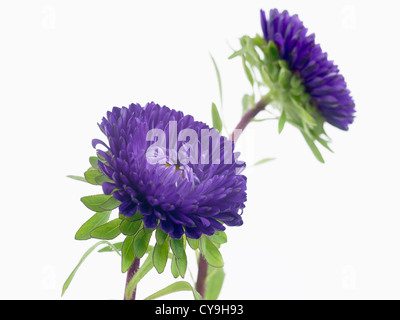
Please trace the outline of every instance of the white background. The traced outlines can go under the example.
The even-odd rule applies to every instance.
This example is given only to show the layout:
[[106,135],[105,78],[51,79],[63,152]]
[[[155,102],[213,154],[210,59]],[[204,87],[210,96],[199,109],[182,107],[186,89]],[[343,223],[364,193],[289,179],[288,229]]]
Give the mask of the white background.
[[[237,49],[239,36],[260,33],[259,10],[277,7],[298,14],[344,74],[357,104],[357,119],[347,133],[327,126],[335,153],[323,152],[327,163],[323,165],[316,161],[299,133],[288,125],[280,136],[275,122],[253,123],[244,134],[238,148],[249,165],[265,157],[277,157],[274,162],[248,169],[248,198],[243,227],[228,229],[229,243],[222,248],[227,276],[220,299],[400,299],[399,136],[399,74],[398,9],[396,1],[125,1],[2,1],[0,5],[1,211],[0,299],[59,299],[63,283],[82,255],[95,241],[79,242],[74,240],[75,231],[92,214],[79,201],[81,196],[101,192],[95,187],[67,179],[68,174],[82,174],[88,167],[88,157],[94,154],[90,139],[103,137],[96,124],[111,107],[153,101],[192,114],[196,119],[211,123],[210,103],[219,101],[217,81],[209,53],[217,60],[223,80],[225,120],[231,130],[240,119],[242,95],[251,91],[238,60],[228,61],[232,46]],[[119,257],[112,253],[91,255],[78,272],[64,299],[120,299],[123,295],[125,276],[121,274]],[[139,285],[138,298],[141,299],[174,281],[168,271],[162,276],[153,271]],[[191,293],[178,293],[168,298],[191,299]],[[192,257],[191,271],[196,275]]]

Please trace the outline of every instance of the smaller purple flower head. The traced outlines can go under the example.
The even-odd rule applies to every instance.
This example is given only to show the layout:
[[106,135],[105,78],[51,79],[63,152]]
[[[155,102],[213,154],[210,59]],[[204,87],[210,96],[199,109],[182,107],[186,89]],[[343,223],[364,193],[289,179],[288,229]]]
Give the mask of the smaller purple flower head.
[[327,122],[336,127],[343,130],[348,130],[349,125],[353,123],[355,110],[355,105],[348,89],[344,78],[340,73],[338,68],[332,61],[328,60],[327,53],[323,52],[319,44],[315,44],[315,34],[308,35],[308,29],[304,27],[303,23],[296,14],[292,16],[286,11],[280,12],[276,9],[272,9],[267,19],[265,12],[261,9],[261,22],[264,35],[264,39],[268,42],[272,41],[278,49],[281,59],[287,62],[289,69],[301,78],[307,92],[310,96],[312,102],[317,108]]
[[144,227],[148,229],[159,228],[173,238],[180,239],[183,234],[192,239],[197,239],[203,235],[212,235],[217,231],[224,231],[226,226],[239,226],[243,223],[241,215],[246,199],[246,177],[240,174],[246,165],[237,161],[239,154],[234,152],[233,142],[219,135],[217,131],[211,129],[204,123],[195,121],[193,117],[154,103],[149,103],[145,107],[135,104],[121,108],[114,107],[98,126],[107,138],[106,142],[97,139],[93,140],[93,146],[102,145],[106,150],[96,150],[105,161],[99,161],[100,170],[113,182],[104,182],[102,186],[105,194],[112,195],[120,202],[119,213],[126,217],[138,217],[143,220]]

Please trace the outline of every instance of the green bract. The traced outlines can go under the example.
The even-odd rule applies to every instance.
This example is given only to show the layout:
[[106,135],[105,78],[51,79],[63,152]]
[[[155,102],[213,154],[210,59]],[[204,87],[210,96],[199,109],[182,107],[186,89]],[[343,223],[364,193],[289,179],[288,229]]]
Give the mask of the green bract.
[[[306,90],[302,80],[297,74],[292,72],[289,68],[286,61],[282,60],[276,46],[273,41],[268,42],[258,34],[255,38],[245,36],[240,39],[241,46],[242,48],[231,55],[230,59],[238,56],[242,57],[244,70],[249,81],[252,87],[256,84],[261,92],[264,87],[269,89],[268,95],[261,98],[269,101],[279,112],[278,132],[282,132],[287,121],[300,130],[311,150],[319,161],[324,162],[321,154],[315,143],[316,141],[329,150],[332,151],[328,146],[329,140],[323,128],[324,120],[315,106]],[[244,112],[255,107],[255,94],[251,95],[244,95],[242,103]]]
[[[217,231],[213,236],[203,236],[199,239],[190,239],[184,235],[179,239],[172,239],[158,227],[150,230],[145,228],[142,221],[142,216],[138,213],[131,218],[126,217],[115,212],[112,218],[113,211],[119,207],[120,203],[111,195],[99,194],[81,197],[82,204],[95,213],[79,229],[74,238],[78,240],[100,239],[101,241],[92,246],[83,256],[79,263],[67,280],[63,288],[64,294],[79,267],[92,251],[100,245],[107,245],[98,252],[117,252],[121,258],[121,269],[123,273],[127,272],[136,258],[141,258],[148,254],[145,262],[127,287],[127,296],[132,293],[138,282],[154,267],[158,273],[163,273],[169,260],[171,261],[171,272],[174,278],[185,277],[188,264],[186,250],[189,248],[200,251],[210,265],[208,280],[211,288],[218,288],[212,292],[206,293],[210,298],[216,299],[222,286],[224,273],[222,268],[223,264],[222,257],[218,249],[222,243],[227,242],[226,233]],[[68,176],[75,180],[89,183],[93,185],[101,186],[102,182],[108,180],[102,173],[97,165],[99,157],[90,157],[89,161],[92,166],[85,172],[84,177],[74,176]],[[178,282],[159,292],[153,296],[185,290],[193,290],[195,298],[200,298],[197,292],[189,283]],[[123,236],[122,241],[111,244],[107,241]],[[220,120],[216,110],[217,129],[221,130]],[[215,268],[219,268],[217,273]]]

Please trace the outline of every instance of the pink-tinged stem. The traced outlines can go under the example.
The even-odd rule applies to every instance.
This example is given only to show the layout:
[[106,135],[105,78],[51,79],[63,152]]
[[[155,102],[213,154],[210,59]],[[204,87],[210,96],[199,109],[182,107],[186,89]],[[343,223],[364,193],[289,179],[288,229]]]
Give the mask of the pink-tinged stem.
[[[236,143],[240,136],[243,131],[252,120],[256,117],[258,113],[265,109],[269,102],[270,102],[268,98],[269,97],[265,97],[256,104],[255,108],[249,110],[242,118],[229,138]],[[198,268],[198,275],[196,285],[196,289],[203,298],[205,297],[206,286],[205,281],[207,275],[207,271],[208,265],[205,259],[202,254],[200,254]]]
[[[133,262],[130,268],[128,269],[126,281],[126,286],[127,287],[130,281],[136,273],[138,271],[140,264],[140,259],[136,258]],[[124,296],[124,300],[131,300],[135,300],[136,296],[136,292],[137,288],[136,287],[132,294],[132,297],[129,299],[127,299],[125,295]],[[126,288],[125,287],[125,292],[126,290]]]

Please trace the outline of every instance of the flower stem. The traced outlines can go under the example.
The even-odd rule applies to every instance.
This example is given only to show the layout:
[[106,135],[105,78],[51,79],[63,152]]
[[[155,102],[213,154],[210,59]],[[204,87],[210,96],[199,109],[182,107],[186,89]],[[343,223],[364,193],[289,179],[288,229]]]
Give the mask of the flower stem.
[[207,274],[208,263],[202,254],[201,253],[199,257],[198,268],[198,274],[197,278],[196,287],[197,292],[201,295],[204,300],[205,297],[205,290],[206,288],[205,281]]
[[[256,104],[254,108],[250,109],[242,118],[229,138],[236,143],[242,132],[252,120],[256,117],[258,113],[265,109],[266,106],[270,103],[271,99],[270,95],[266,95]],[[208,263],[205,259],[201,253],[199,257],[198,270],[198,275],[196,285],[196,289],[200,295],[204,298],[205,294],[206,286],[205,281],[207,274]]]
[[247,126],[256,116],[258,113],[265,109],[265,108],[268,104],[270,101],[270,99],[268,95],[263,98],[256,104],[254,108],[250,109],[242,118],[231,135],[230,138],[232,141],[237,142],[242,132]]
[[[128,270],[127,274],[126,285],[125,291],[130,281],[134,275],[135,275],[139,268],[140,264],[140,259],[137,258],[136,257],[131,266]],[[130,299],[127,299],[124,294],[124,300],[135,300],[136,296],[136,288],[135,288]]]

